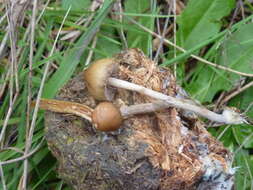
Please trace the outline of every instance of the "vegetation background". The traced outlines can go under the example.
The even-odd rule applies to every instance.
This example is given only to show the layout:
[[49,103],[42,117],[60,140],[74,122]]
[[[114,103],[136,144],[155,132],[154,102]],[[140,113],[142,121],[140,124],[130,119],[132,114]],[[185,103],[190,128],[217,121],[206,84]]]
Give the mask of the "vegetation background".
[[[171,68],[176,76],[178,83],[184,87],[191,97],[213,110],[217,110],[223,106],[233,106],[252,118],[253,84],[253,0],[247,0],[114,0],[50,0],[28,0],[4,1],[0,0],[0,147],[0,168],[1,182],[0,189],[71,189],[63,181],[58,178],[56,172],[57,164],[47,147],[43,134],[44,125],[43,120],[44,112],[31,109],[30,102],[38,97],[53,98],[61,87],[73,76],[84,69],[93,60],[106,57],[110,57],[126,48],[139,48],[148,56],[162,66]],[[230,125],[214,127],[210,122],[206,121],[209,131],[234,153],[233,164],[237,168],[236,177],[236,189],[253,189],[253,129],[251,125]]]

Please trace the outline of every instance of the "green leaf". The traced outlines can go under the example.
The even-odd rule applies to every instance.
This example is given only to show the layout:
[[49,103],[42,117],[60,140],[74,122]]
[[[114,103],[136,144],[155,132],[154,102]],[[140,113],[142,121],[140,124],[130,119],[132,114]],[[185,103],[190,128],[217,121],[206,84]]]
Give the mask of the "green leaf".
[[90,6],[91,3],[90,0],[62,0],[62,8],[67,10],[71,5],[71,10],[79,11],[80,10],[85,9],[87,10]]
[[[253,28],[253,23],[240,27],[236,32],[235,32],[227,39],[223,43],[220,48],[218,53],[216,63],[243,72],[249,73],[253,73],[253,38],[252,34]],[[231,89],[235,85],[239,82],[240,76],[235,74],[211,67],[202,64],[198,66],[197,71],[198,75],[192,80],[190,84],[187,88],[191,94],[201,102],[212,102],[213,98],[218,92]]]
[[73,48],[68,51],[64,57],[62,62],[57,70],[47,83],[45,85],[44,92],[42,96],[42,97],[46,98],[50,98],[54,97],[57,92],[70,78],[78,64],[81,56],[87,47],[91,40],[94,35],[97,31],[102,22],[107,15],[109,11],[112,4],[112,0],[107,0],[99,11],[93,22],[87,30],[80,38],[74,46]]
[[229,14],[234,7],[235,1],[233,0],[190,0],[182,14],[178,19],[178,24],[179,28],[178,33],[178,37],[177,35],[179,45],[187,49],[191,48],[197,45],[203,41],[209,38],[218,33],[221,27],[221,19],[225,16]]
[[97,41],[97,45],[96,48],[99,52],[103,52],[103,54],[95,53],[94,56],[95,59],[100,59],[106,57],[112,57],[116,54],[120,52],[121,48],[121,46],[117,43],[115,43],[117,37],[115,35],[116,31],[115,28],[108,26],[103,26],[102,28],[101,26],[101,31],[100,33],[104,36],[99,37]]
[[[253,72],[253,38],[252,34],[253,28],[253,23],[242,26],[237,32],[236,32],[227,40],[225,42],[222,48],[219,56],[218,63],[229,67],[242,72],[251,73]],[[230,80],[234,81],[239,78],[237,75],[230,75]]]

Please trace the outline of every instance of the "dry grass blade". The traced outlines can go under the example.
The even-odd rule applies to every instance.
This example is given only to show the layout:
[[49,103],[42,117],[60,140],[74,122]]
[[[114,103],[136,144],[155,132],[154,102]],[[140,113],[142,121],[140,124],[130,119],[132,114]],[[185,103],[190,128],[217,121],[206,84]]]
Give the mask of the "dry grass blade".
[[13,159],[5,161],[0,162],[0,165],[4,165],[13,163],[24,160],[30,157],[31,156],[40,149],[44,141],[44,137],[41,142],[36,146],[38,147],[36,147],[27,154],[24,154],[23,156]]
[[2,164],[0,164],[0,173],[2,184],[3,190],[7,190],[6,184],[5,180],[6,182],[3,171]]
[[4,49],[5,49],[9,34],[9,32],[7,31],[3,39],[2,40],[1,44],[0,45],[0,57],[4,56],[3,55]]
[[[159,57],[160,51],[161,53],[162,47],[164,42],[162,41],[164,41],[167,30],[167,29],[169,22],[170,18],[168,16],[165,21],[165,23],[163,29],[162,36],[161,34],[162,38],[160,40],[159,45],[157,49],[156,54],[154,58],[154,61],[157,62]],[[170,12],[170,10],[168,13],[169,16]],[[158,19],[157,22],[159,21]]]
[[[27,123],[26,132],[26,146],[25,150],[24,155],[28,153],[29,149],[29,147],[27,150],[27,146],[29,138],[30,132],[29,134],[30,124],[30,115],[31,111],[30,106],[31,98],[32,80],[32,68],[33,62],[34,40],[35,26],[36,18],[37,0],[34,0],[33,5],[33,10],[32,14],[30,31],[31,35],[30,42],[29,63],[29,68],[28,85],[28,89],[27,108],[27,116],[26,125]],[[26,188],[26,184],[28,172],[28,164],[27,159],[24,164],[24,168],[23,179],[22,184],[24,189]]]
[[[35,124],[39,107],[39,101],[41,97],[43,89],[50,66],[51,65],[50,62],[47,62],[45,68],[45,69],[41,83],[37,97],[34,110],[33,116],[29,132],[28,138],[26,143],[25,152],[27,154],[31,146],[32,142],[33,133],[35,126]],[[49,56],[53,56],[52,55],[55,49],[60,33],[60,32],[67,17],[71,9],[71,7],[70,6],[66,13],[61,24],[60,28],[58,32],[52,48],[50,52]],[[26,187],[26,183],[28,172],[28,161],[26,158],[24,161],[24,176],[22,185],[25,190]]]
[[10,105],[5,118],[3,126],[1,131],[0,138],[1,147],[5,146],[4,145],[4,137],[8,122],[10,118],[11,114],[13,110],[14,104],[18,96],[18,94],[16,94],[13,99],[12,103]]
[[253,81],[251,81],[251,82],[245,85],[241,88],[240,88],[227,96],[221,101],[221,105],[225,104],[226,103],[234,97],[244,91],[252,86],[253,86]]
[[[177,7],[176,0],[173,0],[173,12],[174,16],[173,23],[173,38],[174,36],[173,41],[175,45],[177,40],[176,36],[177,26],[176,21],[177,23],[176,16],[177,18],[176,11]],[[174,63],[174,74],[175,78],[177,75],[177,71],[176,73],[177,69],[177,65],[178,64]],[[176,56],[176,49],[174,46],[174,59]]]
[[90,50],[85,63],[86,66],[90,64],[94,51],[92,50],[96,47],[97,41],[97,37],[96,35],[93,39],[92,45],[91,46],[91,50]]
[[234,157],[233,155],[232,164],[235,158],[235,156],[242,148],[251,138],[252,140],[253,134],[252,132],[251,134],[246,137],[245,139],[240,145],[234,152]]
[[4,93],[5,89],[7,85],[7,83],[10,73],[10,68],[5,75],[6,76],[3,75],[2,77],[4,78],[0,78],[4,80],[3,84],[0,85],[0,99],[1,99]]

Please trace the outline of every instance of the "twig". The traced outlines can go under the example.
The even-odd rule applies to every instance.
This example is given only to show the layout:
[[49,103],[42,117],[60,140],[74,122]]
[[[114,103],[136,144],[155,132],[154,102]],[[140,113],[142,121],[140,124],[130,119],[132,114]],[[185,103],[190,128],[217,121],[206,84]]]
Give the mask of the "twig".
[[[44,72],[39,90],[36,101],[34,111],[32,120],[31,125],[27,142],[25,149],[25,153],[27,154],[31,146],[32,142],[33,133],[35,126],[37,115],[39,107],[39,101],[41,97],[43,89],[50,66],[50,62],[47,62],[45,67],[45,71]],[[49,56],[52,56],[53,53],[60,34],[60,32],[67,17],[71,8],[70,6],[64,17],[63,22],[62,22],[59,30],[55,40],[52,48],[50,52]],[[29,160],[25,159],[24,164],[24,176],[25,174],[23,181],[23,188],[27,187],[26,186],[26,184],[28,169],[28,161]]]
[[[193,54],[190,54],[191,57],[199,61],[212,66],[216,68],[217,68],[233,73],[243,76],[249,77],[253,77],[253,74],[246,73],[235,70],[224,66],[213,63],[200,57]],[[128,19],[133,23],[135,24],[145,31],[160,39],[163,37],[154,32],[150,30],[144,26],[132,19],[126,16],[124,16]],[[164,43],[165,43],[174,47],[179,50],[183,52],[186,52],[186,50],[179,46],[178,46],[170,41],[166,39],[164,39]]]
[[241,88],[240,88],[227,96],[221,101],[221,105],[225,104],[227,102],[234,97],[250,87],[253,86],[253,81],[251,81],[251,82],[247,84]]
[[186,110],[191,111],[195,113],[200,116],[204,117],[212,121],[219,122],[217,123],[233,124],[237,124],[244,123],[245,119],[239,114],[228,108],[224,109],[223,113],[222,114],[218,114],[213,112],[209,110],[204,107],[201,107],[190,103],[185,99],[181,99],[169,96],[166,95],[161,93],[130,82],[114,78],[108,78],[108,84],[112,86],[138,92],[140,93],[156,99],[163,100],[166,105]]

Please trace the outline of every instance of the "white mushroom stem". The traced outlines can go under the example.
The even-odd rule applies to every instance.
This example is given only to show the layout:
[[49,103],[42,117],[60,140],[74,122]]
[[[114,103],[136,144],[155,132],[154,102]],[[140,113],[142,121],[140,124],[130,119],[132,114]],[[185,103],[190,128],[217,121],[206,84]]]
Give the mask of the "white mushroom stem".
[[150,113],[158,111],[163,110],[169,107],[168,105],[164,104],[164,102],[160,100],[150,103],[139,104],[128,106],[122,106],[120,109],[121,114],[123,118],[125,118],[130,117],[136,114],[141,114]]
[[244,118],[240,116],[240,114],[228,108],[224,110],[222,114],[218,114],[209,110],[204,107],[196,106],[198,105],[191,104],[185,99],[181,99],[169,96],[166,95],[161,93],[144,87],[133,83],[118,79],[110,77],[109,79],[108,77],[108,84],[112,86],[138,92],[139,93],[143,94],[156,99],[161,100],[162,100],[165,105],[165,107],[174,107],[194,112],[198,115],[208,119],[215,122],[227,124],[240,124],[245,122]]
[[[46,99],[42,98],[41,100],[40,98],[40,103],[39,107],[42,109],[52,111],[52,112],[63,113],[71,114],[79,116],[91,122],[93,122],[92,121],[91,117],[94,110],[86,105],[74,102],[60,100],[50,99]],[[139,104],[127,106],[122,106],[120,109],[120,113],[122,117],[126,119],[127,118],[132,116],[136,114],[142,114],[154,112],[162,110],[169,107],[162,101],[161,100],[151,103]],[[32,106],[34,106],[34,102],[32,102]]]

